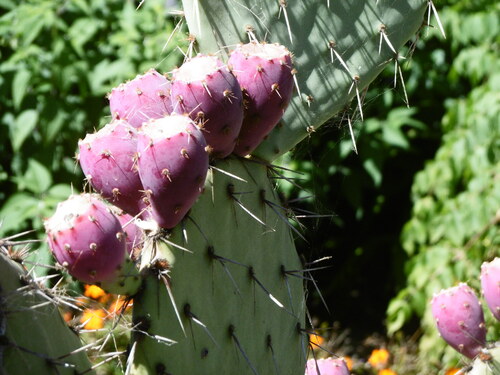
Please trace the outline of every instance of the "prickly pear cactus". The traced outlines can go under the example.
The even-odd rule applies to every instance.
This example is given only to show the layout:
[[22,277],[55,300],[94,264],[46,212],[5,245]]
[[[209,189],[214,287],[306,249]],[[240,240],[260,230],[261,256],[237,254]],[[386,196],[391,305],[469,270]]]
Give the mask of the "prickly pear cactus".
[[0,335],[2,341],[0,349],[1,359],[1,373],[10,375],[35,374],[74,374],[75,368],[82,370],[88,370],[89,375],[94,373],[84,351],[80,350],[81,342],[77,335],[69,329],[63,320],[55,303],[47,303],[56,296],[51,296],[31,279],[24,268],[6,255],[7,248],[2,246],[0,253]]
[[[138,328],[131,349],[134,373],[188,374],[303,374],[307,357],[308,341],[302,330],[305,326],[305,301],[303,284],[295,271],[304,269],[295,251],[290,229],[281,219],[283,214],[267,177],[268,168],[261,164],[243,159],[226,161],[215,164],[227,174],[212,169],[205,191],[189,215],[190,219],[174,229],[169,240],[188,249],[191,253],[168,245],[158,259],[167,260],[151,264],[145,289],[135,298],[134,323]],[[363,91],[388,63],[398,58],[397,51],[421,26],[427,1],[378,2],[342,1],[328,5],[326,1],[309,2],[261,1],[187,1],[183,3],[190,30],[201,53],[212,53],[248,40],[265,39],[285,45],[294,55],[296,92],[281,122],[253,154],[258,159],[271,161],[287,151],[355,98],[357,110],[361,111]],[[238,176],[246,182],[231,177],[227,173]]]

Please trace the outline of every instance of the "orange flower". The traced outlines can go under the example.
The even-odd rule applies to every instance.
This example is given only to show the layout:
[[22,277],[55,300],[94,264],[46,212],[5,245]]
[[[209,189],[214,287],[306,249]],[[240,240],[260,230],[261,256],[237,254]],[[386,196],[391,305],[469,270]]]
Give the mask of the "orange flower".
[[100,309],[85,309],[80,320],[81,324],[85,323],[84,328],[90,330],[99,329],[104,326],[104,320],[107,314],[104,310]]
[[460,370],[460,368],[451,368],[446,371],[445,375],[453,375],[459,372]]
[[349,371],[351,371],[353,367],[353,362],[352,358],[348,356],[344,356],[343,358],[346,363],[347,367],[348,367]]
[[382,348],[383,349],[374,349],[371,354],[368,360],[369,364],[375,368],[380,369],[387,367],[389,360],[390,355],[388,351],[386,349]]
[[64,311],[63,317],[64,321],[68,323],[69,322],[73,319],[73,313],[70,311],[66,311],[65,313]]
[[[112,314],[119,314],[130,309],[133,305],[133,300],[129,301],[125,308],[124,307],[127,300],[126,298],[120,297],[110,304],[108,311]],[[123,307],[125,309],[122,311]]]
[[109,300],[109,294],[108,294],[102,289],[96,285],[84,285],[85,290],[84,293],[85,296],[91,298],[95,300],[99,300],[101,302],[105,302],[108,298]]
[[309,336],[309,341],[314,349],[319,349],[318,347],[323,345],[325,341],[323,337],[315,333],[310,333]]
[[383,369],[379,371],[377,375],[397,375],[397,373],[390,369]]

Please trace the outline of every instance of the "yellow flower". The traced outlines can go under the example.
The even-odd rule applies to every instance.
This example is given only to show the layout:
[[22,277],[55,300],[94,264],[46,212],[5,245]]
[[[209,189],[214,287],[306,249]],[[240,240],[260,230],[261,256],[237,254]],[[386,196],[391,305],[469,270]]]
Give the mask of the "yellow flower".
[[[84,285],[85,290],[84,293],[85,296],[93,299],[96,300],[105,298],[106,299],[108,298],[107,293],[102,289],[96,285]],[[103,302],[105,301],[100,301]]]
[[377,375],[396,375],[398,374],[394,371],[390,369],[383,369],[379,371]]
[[73,319],[73,313],[71,311],[67,311],[65,312],[64,312],[62,316],[63,316],[64,321],[68,323]]
[[352,358],[348,356],[344,356],[343,358],[346,363],[347,367],[348,367],[349,371],[351,371],[353,367],[353,362]]
[[104,320],[107,315],[105,311],[101,309],[85,309],[80,319],[81,324],[85,323],[84,328],[90,330],[99,329],[104,326]]
[[387,367],[389,360],[390,355],[388,351],[386,349],[382,348],[383,349],[374,349],[371,354],[368,360],[369,364],[375,368],[380,369]]
[[323,337],[315,333],[310,333],[309,336],[309,341],[313,348],[314,349],[318,349],[320,348],[318,347],[323,345],[325,341]]
[[460,368],[451,368],[446,371],[445,375],[453,375],[459,372],[460,370]]
[[121,313],[129,310],[133,305],[133,300],[129,300],[127,305],[125,307],[125,302],[126,304],[127,300],[126,298],[120,297],[110,304],[108,311],[112,314],[121,314]]

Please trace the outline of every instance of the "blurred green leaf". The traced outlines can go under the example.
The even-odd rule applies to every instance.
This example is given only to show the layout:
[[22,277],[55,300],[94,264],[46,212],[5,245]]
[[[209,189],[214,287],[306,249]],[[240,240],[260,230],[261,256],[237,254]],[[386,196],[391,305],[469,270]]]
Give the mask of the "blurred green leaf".
[[17,71],[14,77],[12,91],[12,95],[14,107],[17,110],[20,106],[23,99],[26,94],[27,89],[31,78],[31,73],[25,69],[21,69]]
[[31,195],[26,193],[17,193],[11,196],[10,196],[0,211],[0,220],[1,224],[0,229],[0,236],[1,236],[15,229],[22,228],[25,221],[38,213],[38,208],[39,200],[35,198]]
[[93,38],[93,37],[100,28],[103,23],[94,18],[80,18],[73,23],[70,28],[68,32],[68,36],[70,39],[71,43],[79,55],[83,56],[85,53],[83,48],[86,43]]
[[41,163],[34,159],[28,159],[28,167],[26,172],[22,179],[23,187],[28,190],[36,194],[40,194],[44,192],[51,186],[52,182],[52,178],[49,170]]
[[12,147],[15,151],[19,151],[24,142],[30,135],[36,127],[38,119],[38,111],[31,109],[29,109],[22,112],[16,119],[10,131]]

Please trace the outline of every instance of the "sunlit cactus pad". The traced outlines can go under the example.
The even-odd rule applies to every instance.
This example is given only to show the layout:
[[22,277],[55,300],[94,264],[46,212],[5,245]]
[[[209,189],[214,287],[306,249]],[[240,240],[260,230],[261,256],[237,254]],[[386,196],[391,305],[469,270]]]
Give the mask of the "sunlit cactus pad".
[[[169,264],[155,264],[155,267],[169,269],[170,287],[183,327],[179,323],[165,285],[158,282],[158,269],[152,270],[145,291],[134,298],[134,323],[148,334],[135,333],[136,345],[134,359],[136,373],[145,374],[162,369],[169,374],[268,374],[275,369],[281,374],[303,374],[307,348],[307,336],[303,333],[305,304],[301,275],[302,268],[287,226],[269,205],[279,204],[267,176],[268,170],[264,165],[233,160],[229,160],[216,164],[218,168],[246,180],[244,182],[212,169],[209,175],[205,191],[185,221],[174,229],[171,240],[193,252],[192,253],[170,246],[166,257]],[[158,336],[177,341],[173,346],[158,344]],[[184,228],[187,235],[187,244],[182,233]],[[196,318],[205,325],[206,329],[197,323]]]

